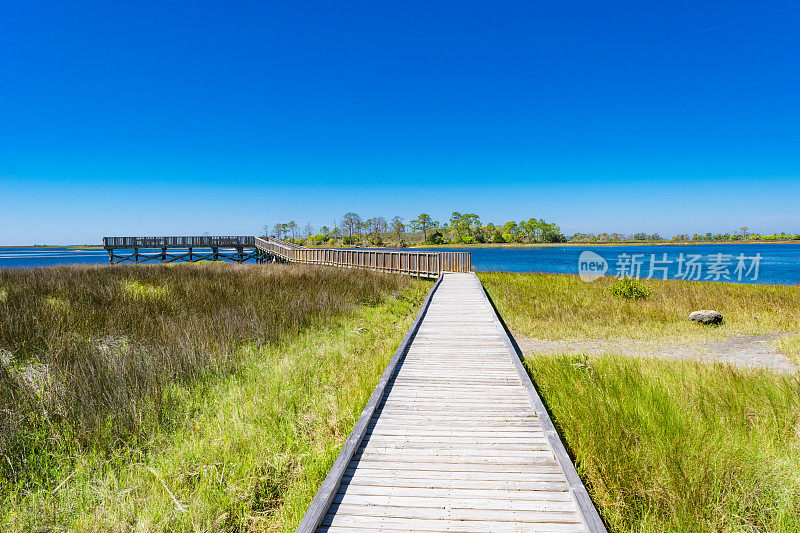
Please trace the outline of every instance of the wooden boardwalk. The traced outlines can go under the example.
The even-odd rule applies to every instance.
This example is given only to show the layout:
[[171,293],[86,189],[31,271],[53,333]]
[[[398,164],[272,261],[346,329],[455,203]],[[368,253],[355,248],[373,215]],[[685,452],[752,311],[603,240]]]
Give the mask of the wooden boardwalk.
[[138,263],[155,262],[168,263],[182,261],[192,262],[201,261],[235,261],[241,263],[253,260],[259,264],[277,260],[294,263],[365,269],[435,279],[443,272],[447,271],[467,273],[471,271],[471,254],[467,252],[452,252],[403,250],[327,248],[307,247],[266,237],[242,236],[152,236],[148,237],[103,237],[103,246],[108,252],[111,265],[126,262]]
[[428,252],[409,250],[363,249],[321,248],[309,248],[271,238],[256,237],[254,241],[261,260],[277,259],[289,262],[313,265],[322,265],[366,269],[383,272],[388,272],[418,277],[437,278],[444,271],[467,273],[471,271],[471,254],[467,252]]
[[475,274],[444,273],[432,291],[423,309],[399,350],[297,531],[542,531],[565,532],[605,530],[513,348]]

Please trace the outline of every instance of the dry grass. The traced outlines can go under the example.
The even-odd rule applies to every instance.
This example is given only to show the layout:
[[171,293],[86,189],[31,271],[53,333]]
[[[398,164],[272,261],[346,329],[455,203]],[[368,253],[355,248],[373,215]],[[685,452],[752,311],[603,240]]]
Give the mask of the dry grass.
[[794,334],[781,338],[774,342],[774,347],[777,352],[788,355],[795,363],[800,364],[800,335]]
[[[547,339],[615,339],[690,341],[715,340],[737,334],[753,335],[784,331],[800,331],[800,289],[795,286],[779,286],[680,281],[641,280],[641,284],[653,292],[646,299],[628,300],[614,297],[610,290],[614,282],[612,278],[604,278],[591,283],[582,282],[577,276],[546,274],[480,273],[479,277],[511,329],[518,335]],[[716,309],[724,315],[724,323],[717,327],[701,327],[687,320],[689,313],[699,309]]]
[[136,267],[69,267],[0,270],[0,283],[4,296],[0,304],[0,485],[8,487],[41,486],[51,482],[52,460],[64,452],[80,454],[88,450],[135,449],[145,444],[152,434],[169,430],[186,414],[174,387],[201,385],[211,378],[238,373],[253,352],[297,336],[303,330],[352,311],[358,304],[377,305],[385,296],[397,293],[408,285],[408,279],[353,270],[273,266],[267,267],[208,264]]

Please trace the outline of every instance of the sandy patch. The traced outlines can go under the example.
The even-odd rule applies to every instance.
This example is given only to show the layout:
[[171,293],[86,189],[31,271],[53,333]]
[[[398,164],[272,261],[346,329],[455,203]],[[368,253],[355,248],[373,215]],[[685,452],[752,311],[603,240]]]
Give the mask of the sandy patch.
[[686,343],[664,342],[654,343],[644,342],[633,339],[579,341],[575,340],[548,340],[529,337],[516,337],[517,342],[523,353],[582,353],[592,355],[607,353],[615,353],[640,357],[657,357],[725,363],[748,368],[764,368],[783,373],[797,372],[799,368],[786,355],[776,352],[772,345],[774,341],[789,333],[777,333],[766,335],[744,335],[734,336],[721,341],[698,343]]

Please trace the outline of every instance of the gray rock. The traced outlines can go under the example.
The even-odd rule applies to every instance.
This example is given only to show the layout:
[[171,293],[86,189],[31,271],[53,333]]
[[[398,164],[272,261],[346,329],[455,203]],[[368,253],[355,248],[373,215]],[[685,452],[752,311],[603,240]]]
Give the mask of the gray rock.
[[689,316],[689,320],[703,324],[718,324],[722,323],[723,319],[723,315],[715,310],[701,310],[692,312]]

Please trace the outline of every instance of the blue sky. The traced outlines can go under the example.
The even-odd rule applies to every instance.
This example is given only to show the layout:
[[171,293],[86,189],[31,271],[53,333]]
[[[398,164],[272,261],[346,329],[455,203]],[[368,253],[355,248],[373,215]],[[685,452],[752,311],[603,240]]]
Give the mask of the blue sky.
[[331,225],[343,212],[411,218],[423,210],[444,221],[452,210],[477,212],[485,222],[539,217],[559,223],[565,232],[733,232],[743,225],[760,232],[800,230],[800,1],[653,2],[135,2],[39,2],[27,0],[3,3],[0,31],[0,244],[97,242],[103,234],[252,234],[278,221]]

